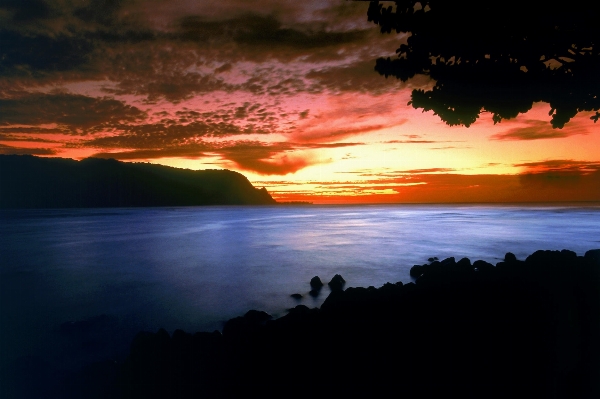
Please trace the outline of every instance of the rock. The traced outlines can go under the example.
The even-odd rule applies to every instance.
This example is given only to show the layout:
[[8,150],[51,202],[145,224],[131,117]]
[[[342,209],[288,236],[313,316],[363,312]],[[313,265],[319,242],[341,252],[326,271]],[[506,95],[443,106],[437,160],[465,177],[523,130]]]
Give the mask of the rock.
[[564,248],[561,252],[563,259],[568,259],[573,260],[577,258],[577,254],[573,251],[565,249]]
[[263,324],[267,321],[272,319],[271,315],[263,311],[254,310],[250,310],[244,315],[244,319],[251,323],[256,324]]
[[556,263],[560,255],[559,251],[542,250],[538,250],[533,253],[526,258],[526,263],[534,265],[545,265],[552,264]]
[[320,293],[320,289],[314,289],[310,291],[309,290],[309,295],[311,295],[313,297],[317,297]]
[[471,262],[470,259],[465,257],[466,258],[461,258],[456,264],[462,267],[469,266],[471,266]]
[[473,267],[469,258],[463,258],[458,262],[456,263],[455,268],[456,266],[456,271],[462,272],[466,272],[473,271]]
[[490,271],[495,269],[494,265],[485,261],[481,260],[478,260],[473,263],[473,267],[478,271],[480,272],[485,271]]
[[238,317],[228,320],[223,327],[223,335],[234,339],[245,338],[265,325],[267,321],[271,320],[273,317],[264,311],[250,310],[242,317]]
[[419,265],[414,265],[410,270],[410,276],[414,278],[417,278],[421,276],[424,272],[424,267]]
[[429,260],[427,261],[432,262],[436,261],[439,259],[436,257],[431,257],[427,259]]
[[303,297],[302,295],[298,293],[295,293],[291,295],[291,297],[298,300],[302,298]]
[[314,276],[310,281],[310,284],[311,288],[316,289],[320,289],[324,285],[318,276]]
[[345,285],[345,281],[340,274],[336,274],[331,280],[328,284],[332,291],[339,290],[343,290],[343,286]]
[[456,264],[455,259],[454,257],[449,257],[440,262],[441,265],[445,267],[446,266],[453,266]]
[[505,253],[504,262],[508,262],[509,263],[517,261],[517,260],[516,256],[512,253],[510,252]]
[[442,271],[442,263],[439,261],[435,261],[428,265],[423,265],[423,275],[429,274],[436,274]]
[[289,310],[290,313],[296,313],[303,314],[309,312],[310,310],[307,306],[303,305],[297,305],[297,306]]
[[346,306],[349,301],[356,300],[356,297],[361,293],[366,291],[366,288],[360,287],[355,289],[351,288],[345,292],[341,290],[333,290],[327,297],[319,309],[324,312],[339,311],[341,307]]
[[296,319],[301,318],[309,314],[311,311],[307,306],[303,305],[297,305],[296,307],[289,309],[288,308],[288,313],[287,318],[290,319]]
[[187,333],[180,329],[176,329],[171,338],[172,345],[174,353],[175,351],[180,356],[186,356],[184,355],[187,351],[187,349],[191,346],[193,339],[191,334]]
[[593,249],[595,250],[590,250],[586,252],[584,256],[586,260],[588,260],[592,262],[593,263],[600,265],[600,249]]
[[[567,251],[541,252],[531,258],[533,263],[538,258],[576,260],[559,263],[559,267],[535,267],[520,260],[501,262],[509,271],[496,270],[492,264],[479,260],[472,263],[467,259],[419,266],[425,273],[416,284],[387,283],[380,287],[333,289],[320,307],[311,309],[299,304],[284,316],[272,321],[267,313],[254,311],[228,322],[222,333],[189,335],[175,330],[170,341],[167,333],[136,335],[130,357],[121,377],[129,397],[218,397],[265,396],[265,375],[278,383],[283,392],[294,392],[294,396],[325,396],[356,397],[361,396],[386,397],[397,393],[400,385],[406,397],[513,397],[525,393],[532,397],[577,398],[597,397],[595,373],[600,349],[593,339],[600,325],[598,318],[599,279],[590,279],[599,268],[590,262],[600,260],[600,249],[577,258]],[[569,276],[571,265],[582,265]],[[478,272],[462,272],[468,266]],[[343,277],[332,278],[342,284]]]

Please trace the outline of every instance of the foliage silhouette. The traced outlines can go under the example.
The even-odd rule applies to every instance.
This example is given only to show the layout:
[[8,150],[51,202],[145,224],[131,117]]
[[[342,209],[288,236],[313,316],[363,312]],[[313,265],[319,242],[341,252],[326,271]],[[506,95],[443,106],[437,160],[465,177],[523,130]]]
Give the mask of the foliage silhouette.
[[551,123],[554,128],[561,128],[579,112],[596,111],[590,118],[596,122],[600,117],[600,79],[596,76],[600,66],[600,28],[594,6],[548,2],[492,1],[478,3],[438,1],[406,1],[395,1],[396,7],[384,6],[377,1],[370,2],[367,19],[381,26],[381,33],[404,32],[409,34],[408,41],[397,49],[398,58],[377,58],[375,69],[382,75],[393,76],[405,81],[418,74],[428,76],[435,81],[433,88],[413,89],[411,105],[424,111],[433,110],[446,124],[470,126],[483,110],[492,113],[494,124],[530,110],[534,102],[546,102],[550,104]]

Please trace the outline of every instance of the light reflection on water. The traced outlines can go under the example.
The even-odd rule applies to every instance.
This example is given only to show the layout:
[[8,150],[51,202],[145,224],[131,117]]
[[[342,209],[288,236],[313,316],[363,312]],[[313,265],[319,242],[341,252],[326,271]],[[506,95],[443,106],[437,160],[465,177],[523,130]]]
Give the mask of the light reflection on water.
[[[3,362],[25,354],[36,353],[55,336],[61,323],[71,320],[84,320],[104,313],[119,318],[119,333],[128,342],[134,332],[143,329],[154,331],[163,326],[170,332],[177,328],[193,331],[220,329],[223,321],[242,314],[249,309],[263,309],[279,317],[289,308],[301,303],[311,307],[318,306],[327,295],[327,288],[317,300],[307,295],[311,278],[317,274],[326,282],[336,273],[343,274],[348,286],[379,286],[386,282],[411,281],[408,272],[412,265],[425,263],[432,256],[483,259],[496,264],[508,250],[523,258],[537,249],[571,249],[581,255],[587,250],[600,247],[600,207],[432,206],[288,206],[282,207],[221,207],[142,209],[19,211],[1,212],[0,265],[0,343]],[[306,295],[300,303],[289,297],[293,292]]]

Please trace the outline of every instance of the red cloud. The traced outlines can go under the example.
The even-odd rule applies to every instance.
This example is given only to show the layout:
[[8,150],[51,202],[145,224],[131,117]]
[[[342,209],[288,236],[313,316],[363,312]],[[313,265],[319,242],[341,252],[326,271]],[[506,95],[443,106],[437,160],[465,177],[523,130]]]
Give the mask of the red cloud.
[[250,159],[243,157],[236,160],[234,156],[232,160],[242,170],[251,171],[263,175],[283,175],[295,172],[315,163],[308,158],[282,156],[282,158],[273,160]]
[[360,145],[363,143],[335,143],[329,144],[281,142],[268,144],[256,141],[228,141],[216,143],[200,142],[160,148],[154,148],[112,152],[103,152],[94,154],[93,157],[112,158],[123,160],[140,160],[173,157],[179,157],[195,159],[217,155],[223,159],[225,163],[230,162],[234,164],[236,168],[264,175],[283,175],[295,172],[317,162],[310,154],[298,152],[301,151],[322,148],[335,148]]
[[545,161],[514,164],[515,167],[524,167],[527,173],[554,172],[570,172],[585,173],[600,170],[600,162],[579,161],[569,160],[547,160]]
[[534,120],[525,120],[525,126],[512,128],[500,133],[491,136],[491,140],[500,140],[504,141],[509,140],[532,140],[545,139],[562,138],[581,134],[585,135],[589,133],[586,126],[576,121],[572,121],[566,125],[561,129],[554,129],[551,124],[547,123],[546,121]]
[[147,115],[144,111],[120,101],[105,97],[100,98],[64,93],[45,94],[41,93],[20,93],[22,95],[11,98],[0,99],[0,124],[10,128],[19,128],[19,125],[25,125],[29,127],[47,124],[56,124],[73,132],[79,129],[92,129],[100,126],[125,122],[132,123],[145,119]]
[[417,174],[409,176],[391,178],[387,175],[365,181],[317,182],[311,184],[321,184],[325,193],[316,195],[294,191],[287,192],[280,186],[286,186],[285,182],[274,182],[271,187],[267,182],[261,183],[269,187],[269,191],[274,193],[278,200],[293,201],[308,201],[318,203],[467,203],[536,202],[561,201],[565,202],[586,201],[600,201],[600,170],[587,174],[558,175],[551,173],[546,173],[515,175],[473,175],[451,174]]
[[57,151],[53,149],[49,148],[25,148],[13,147],[1,144],[0,145],[0,154],[7,155],[56,155]]
[[317,109],[310,109],[310,115],[306,118],[298,121],[295,129],[290,135],[293,140],[301,142],[330,142],[373,131],[400,126],[408,122],[407,115],[397,110],[394,105],[399,101],[403,101],[411,94],[407,91],[400,93],[391,93],[374,96],[359,94],[352,94],[346,93],[331,97]]

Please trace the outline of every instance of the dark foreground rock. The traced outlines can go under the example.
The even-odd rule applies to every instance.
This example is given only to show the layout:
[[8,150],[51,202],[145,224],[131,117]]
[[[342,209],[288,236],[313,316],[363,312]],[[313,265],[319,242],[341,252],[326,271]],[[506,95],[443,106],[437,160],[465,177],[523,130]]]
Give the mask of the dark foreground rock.
[[320,289],[324,285],[321,280],[317,275],[310,280],[310,285],[312,289]]
[[337,274],[329,281],[328,285],[332,291],[335,291],[342,290],[346,282],[341,275]]
[[590,251],[582,258],[569,251],[537,251],[522,262],[509,255],[495,266],[483,261],[448,259],[421,266],[416,283],[387,283],[380,287],[333,289],[319,310],[298,305],[285,316],[275,320],[263,312],[252,311],[227,323],[223,332],[189,334],[179,330],[170,337],[166,331],[138,334],[132,343],[130,356],[123,366],[118,381],[118,387],[125,398],[278,397],[399,397],[498,398],[517,397],[546,398],[592,398],[600,396],[600,251]]

